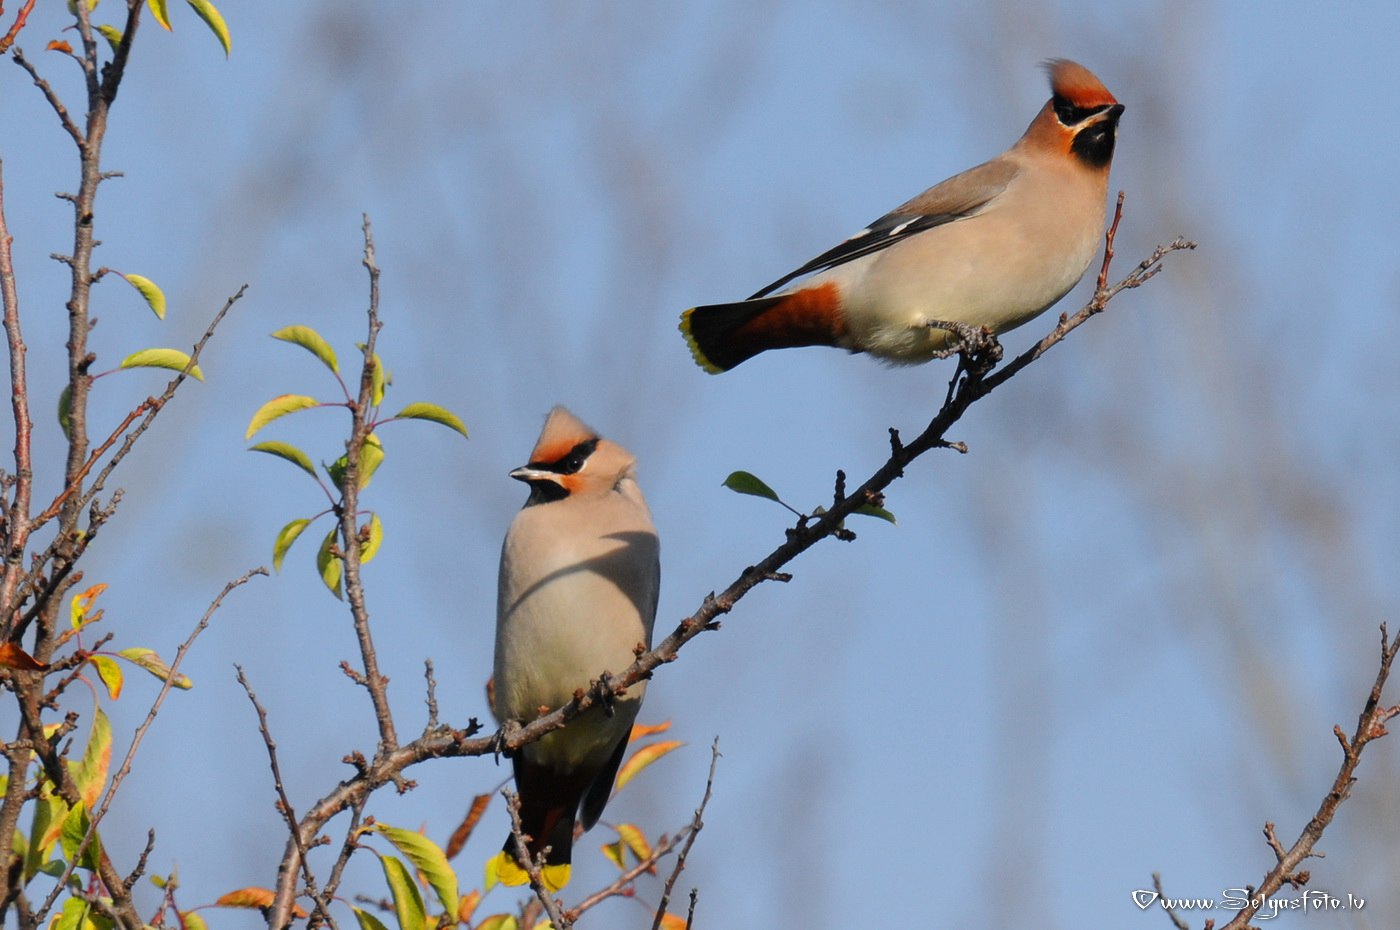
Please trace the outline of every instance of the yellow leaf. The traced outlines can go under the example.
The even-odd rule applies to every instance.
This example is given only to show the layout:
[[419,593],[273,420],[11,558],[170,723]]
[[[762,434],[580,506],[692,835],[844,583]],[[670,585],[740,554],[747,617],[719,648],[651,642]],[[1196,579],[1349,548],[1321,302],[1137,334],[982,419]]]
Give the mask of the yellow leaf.
[[299,518],[291,521],[280,530],[274,542],[273,559],[274,572],[280,572],[286,554],[291,546],[311,522],[308,518]]
[[459,906],[459,890],[457,878],[442,850],[423,834],[377,822],[374,828],[387,839],[408,859],[427,881],[447,913],[456,913]]
[[394,419],[420,419],[438,423],[456,431],[464,437],[468,436],[467,429],[461,419],[450,411],[438,405],[422,402],[416,402],[408,405],[395,415]]
[[341,559],[332,553],[332,547],[336,540],[338,527],[334,525],[325,538],[317,554],[316,561],[317,568],[325,585],[338,599],[342,597],[342,590],[341,586],[343,565]]
[[167,31],[171,31],[172,29],[169,19],[167,4],[167,0],[147,0],[148,4],[153,16],[159,25]]
[[[152,281],[146,277],[134,274],[123,274],[120,275],[139,291],[157,317],[163,320],[166,314],[166,299],[161,289]],[[118,33],[118,42],[120,39],[120,33]]]
[[620,824],[615,827],[621,840],[632,852],[641,863],[652,856],[652,848],[639,828],[631,824]]
[[107,24],[99,24],[94,27],[108,42],[113,51],[116,51],[122,40],[123,36],[122,32],[115,27]]
[[[133,353],[120,363],[119,368],[126,369],[141,367],[154,367],[183,372],[190,363],[191,357],[183,351],[166,348],[152,348]],[[189,374],[198,380],[205,380],[202,372],[197,365],[189,368]]]
[[120,667],[116,661],[109,656],[101,655],[91,655],[88,660],[94,667],[100,679],[106,688],[112,700],[117,700],[120,696],[123,684],[123,675]]
[[312,353],[335,374],[339,372],[337,357],[330,345],[318,332],[310,327],[301,325],[293,325],[282,328],[271,334],[273,338],[299,345]]
[[80,629],[87,624],[100,619],[102,612],[98,611],[89,618],[88,614],[97,598],[107,589],[108,585],[104,583],[95,585],[72,598],[70,602],[70,621],[73,629]]
[[620,791],[635,775],[658,759],[685,744],[681,741],[663,741],[649,744],[640,748],[624,763],[617,776],[615,790]]
[[[154,650],[142,647],[133,647],[118,651],[117,655],[144,669],[159,679],[164,680],[170,679],[170,668]],[[183,690],[187,690],[193,687],[193,681],[183,674],[179,674],[172,681],[173,686]]]
[[620,870],[625,871],[627,867],[625,860],[625,847],[621,839],[611,843],[603,844],[599,847],[605,856],[617,866]]
[[498,914],[487,918],[479,924],[477,926],[476,930],[518,930],[518,920],[514,915],[508,914]]
[[228,28],[222,16],[213,3],[208,0],[186,0],[190,5],[216,35],[224,49],[226,57],[231,53],[231,39]]
[[319,405],[319,401],[311,396],[286,394],[274,398],[263,405],[254,413],[246,432],[245,439],[249,439],[269,422],[288,414]]
[[377,514],[371,513],[370,520],[366,527],[361,527],[364,541],[361,546],[361,551],[360,555],[362,564],[367,564],[372,560],[379,550],[383,540],[383,534],[382,525]]

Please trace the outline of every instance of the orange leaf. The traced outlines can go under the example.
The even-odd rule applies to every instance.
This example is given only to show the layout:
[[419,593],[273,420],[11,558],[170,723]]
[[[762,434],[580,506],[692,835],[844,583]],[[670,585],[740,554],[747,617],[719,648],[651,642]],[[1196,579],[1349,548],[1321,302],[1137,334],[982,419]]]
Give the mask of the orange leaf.
[[470,893],[461,896],[459,905],[458,916],[458,923],[468,924],[481,899],[481,891],[473,889]]
[[7,667],[27,671],[44,671],[48,669],[48,665],[37,661],[14,643],[6,642],[0,644],[0,664]]
[[672,723],[668,720],[658,724],[649,725],[635,724],[633,727],[629,736],[629,743],[653,735],[665,732],[671,727]]
[[59,51],[68,54],[72,54],[72,47],[68,42],[60,40],[51,40],[46,47],[47,50]]
[[488,794],[481,794],[474,798],[468,812],[461,823],[454,831],[450,837],[444,851],[445,856],[450,860],[456,856],[467,841],[490,803],[492,795]]
[[686,930],[688,924],[686,919],[669,912],[663,915],[660,925],[661,930]]
[[[272,890],[256,887],[248,887],[224,894],[214,902],[214,906],[225,907],[260,909],[270,907],[276,897]],[[293,916],[299,918],[306,918],[309,914],[298,905],[293,904]]]
[[643,769],[658,759],[685,744],[680,741],[663,741],[649,744],[639,749],[627,760],[619,771],[616,781],[616,791],[620,791],[631,779]]

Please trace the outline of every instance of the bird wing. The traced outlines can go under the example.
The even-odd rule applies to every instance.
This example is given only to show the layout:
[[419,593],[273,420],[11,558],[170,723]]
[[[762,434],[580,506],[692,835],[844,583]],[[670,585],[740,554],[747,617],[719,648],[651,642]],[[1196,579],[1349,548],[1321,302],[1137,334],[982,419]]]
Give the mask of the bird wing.
[[849,238],[747,298],[752,300],[769,294],[797,278],[836,266],[883,249],[903,239],[925,230],[974,215],[1005,190],[1020,169],[1009,161],[997,160],[984,163],[945,180],[891,211]]

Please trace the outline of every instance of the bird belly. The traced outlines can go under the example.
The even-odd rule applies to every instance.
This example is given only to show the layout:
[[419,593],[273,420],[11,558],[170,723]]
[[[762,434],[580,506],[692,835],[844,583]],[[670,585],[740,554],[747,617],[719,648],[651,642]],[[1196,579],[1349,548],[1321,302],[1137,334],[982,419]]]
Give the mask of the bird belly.
[[[494,711],[498,719],[533,720],[541,709],[562,706],[606,671],[618,675],[634,662],[636,645],[648,645],[650,637],[637,605],[618,584],[631,578],[629,568],[643,569],[656,555],[637,541],[590,538],[584,551],[561,542],[525,554],[513,550],[514,533],[507,537],[500,584],[494,677]],[[609,717],[599,707],[572,721],[565,730],[546,735],[529,754],[542,762],[561,767],[602,763],[633,721],[645,690],[645,681],[630,686]],[[653,542],[652,534],[636,534]]]
[[848,291],[845,306],[849,348],[869,353],[894,364],[922,363],[950,344],[951,333],[928,324],[938,321],[954,322],[1004,333],[1031,320],[1063,297],[1080,280],[1095,250],[1098,233],[1078,236],[1071,248],[1046,249],[1035,242],[1060,241],[1068,231],[1058,231],[1059,241],[1042,230],[1023,229],[1005,222],[987,223],[980,230],[973,224],[998,217],[977,217],[928,231],[929,241],[895,245],[884,251]]

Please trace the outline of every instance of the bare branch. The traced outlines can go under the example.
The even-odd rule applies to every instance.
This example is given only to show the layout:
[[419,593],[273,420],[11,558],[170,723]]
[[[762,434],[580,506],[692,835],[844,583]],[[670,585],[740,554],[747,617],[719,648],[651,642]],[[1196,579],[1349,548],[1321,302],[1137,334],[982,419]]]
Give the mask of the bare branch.
[[[712,742],[712,757],[704,793],[700,806],[696,809],[689,834],[679,854],[674,868],[665,883],[662,895],[651,930],[659,930],[665,915],[674,886],[685,866],[686,860],[695,840],[703,826],[703,813],[711,797],[716,767],[720,754],[718,750],[718,736]],[[692,916],[695,902],[695,893],[692,889],[691,908]]]
[[511,821],[511,836],[514,848],[512,851],[518,861],[524,865],[532,890],[550,918],[553,927],[557,930],[566,930],[573,926],[573,922],[565,917],[558,904],[544,884],[542,870],[549,847],[545,847],[537,858],[532,857],[527,847],[521,824],[519,809],[519,798],[513,791],[503,791]]
[[286,791],[279,764],[276,744],[269,727],[266,712],[249,683],[241,665],[235,664],[236,677],[253,706],[258,719],[259,730],[268,754],[270,766],[278,799],[277,808],[288,826],[292,841],[296,846],[307,893],[314,901],[317,914],[334,928],[335,924],[329,911],[327,899],[317,889],[317,883],[308,861],[306,847],[297,828],[298,822],[292,803]]
[[1343,760],[1331,787],[1323,799],[1317,811],[1291,847],[1285,850],[1276,837],[1273,823],[1266,824],[1264,830],[1266,840],[1278,861],[1249,896],[1250,905],[1240,911],[1221,930],[1244,930],[1263,903],[1287,884],[1297,887],[1307,884],[1311,876],[1298,868],[1308,857],[1321,857],[1313,848],[1332,821],[1340,804],[1349,796],[1363,752],[1370,742],[1388,734],[1384,723],[1400,714],[1400,705],[1382,706],[1381,696],[1395,658],[1400,649],[1400,638],[1390,641],[1386,625],[1382,624],[1379,670],[1358,719],[1356,729],[1349,743],[1342,736]]

